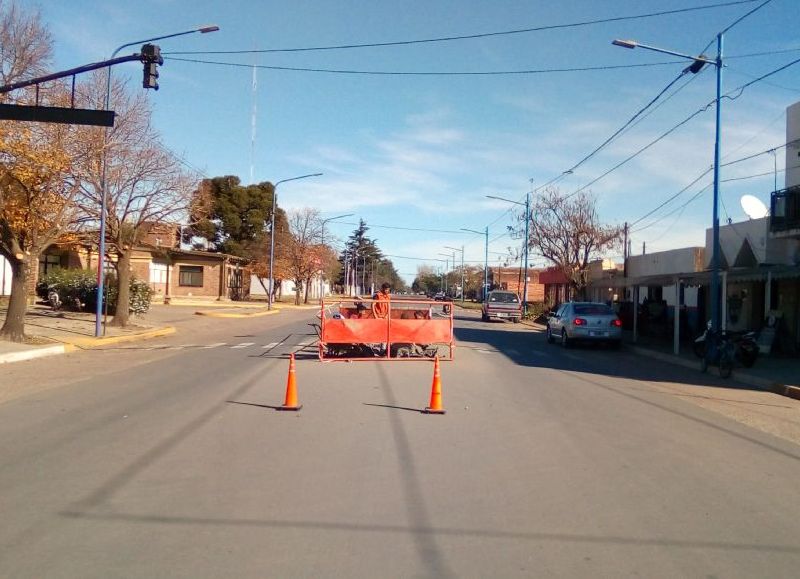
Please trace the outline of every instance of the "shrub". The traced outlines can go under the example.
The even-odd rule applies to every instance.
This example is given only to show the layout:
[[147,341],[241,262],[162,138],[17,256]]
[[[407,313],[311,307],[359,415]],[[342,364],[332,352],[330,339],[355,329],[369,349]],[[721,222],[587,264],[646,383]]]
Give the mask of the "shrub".
[[49,292],[55,289],[64,307],[68,309],[79,310],[83,307],[87,308],[96,303],[95,299],[96,289],[96,272],[89,270],[67,269],[56,269],[43,277],[36,285],[36,293],[40,298],[47,300]]
[[530,302],[528,303],[526,319],[542,322],[546,321],[546,315],[549,309],[545,303],[541,302]]
[[[79,302],[85,311],[92,311],[96,309],[97,280],[95,271],[89,270],[67,269],[56,269],[42,278],[36,285],[36,295],[46,301],[50,291],[55,289],[66,309],[79,309],[74,305]],[[132,277],[130,284],[130,295],[129,312],[137,316],[146,313],[149,309],[154,292],[148,283]],[[115,274],[108,274],[105,280],[107,309],[109,314],[115,314],[117,296],[117,282]]]
[[[136,315],[140,315],[148,312],[154,292],[150,285],[145,281],[132,277],[130,282],[129,291],[129,313]],[[118,284],[116,276],[114,273],[107,275],[105,283],[107,288],[106,293],[106,300],[109,314],[115,314],[118,294],[117,288]]]
[[154,292],[152,287],[145,281],[133,278],[131,281],[130,290],[129,311],[133,314],[138,315],[146,313],[149,309]]

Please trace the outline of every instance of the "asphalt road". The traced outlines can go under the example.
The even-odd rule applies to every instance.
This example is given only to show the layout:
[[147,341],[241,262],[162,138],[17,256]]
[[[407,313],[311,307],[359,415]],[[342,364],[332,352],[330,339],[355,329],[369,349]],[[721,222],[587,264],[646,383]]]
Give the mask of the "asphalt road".
[[[456,361],[441,364],[445,416],[422,415],[430,395],[431,363],[318,363],[313,354],[313,312],[303,311],[254,320],[195,320],[176,336],[157,342],[16,364],[0,373],[0,388],[13,392],[0,407],[0,577],[793,577],[800,566],[800,447],[794,440],[798,424],[797,401],[736,389],[714,377],[604,349],[563,349],[545,344],[542,334],[520,325],[482,323],[468,313],[458,314]],[[300,413],[275,412],[283,400],[289,352],[296,352]]]

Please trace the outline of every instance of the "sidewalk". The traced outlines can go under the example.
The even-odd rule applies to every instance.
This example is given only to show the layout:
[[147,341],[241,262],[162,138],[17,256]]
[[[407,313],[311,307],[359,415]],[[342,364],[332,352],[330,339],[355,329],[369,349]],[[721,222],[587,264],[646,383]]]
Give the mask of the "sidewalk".
[[[149,312],[142,316],[132,316],[130,326],[120,329],[106,323],[104,337],[95,338],[95,314],[91,312],[54,311],[48,306],[37,304],[29,307],[26,316],[25,332],[29,339],[27,343],[21,344],[0,340],[0,364],[60,354],[79,349],[90,349],[117,343],[142,340],[176,333],[176,325],[199,315],[214,317],[242,318],[276,314],[282,309],[311,309],[319,306],[296,306],[280,303],[273,304],[273,309],[269,310],[264,302],[222,302],[203,300],[173,300],[170,305],[152,304]],[[0,312],[0,326],[4,322],[6,311],[4,307]]]
[[[731,379],[768,391],[787,396],[800,400],[800,359],[761,354],[752,368],[746,368],[737,363],[733,371]],[[680,354],[675,355],[671,344],[667,344],[662,341],[645,336],[640,336],[634,345],[630,332],[625,332],[625,344],[628,349],[640,355],[645,355],[689,368],[700,370],[700,359],[691,351],[689,344],[680,344]],[[717,367],[709,367],[708,372],[719,372]]]

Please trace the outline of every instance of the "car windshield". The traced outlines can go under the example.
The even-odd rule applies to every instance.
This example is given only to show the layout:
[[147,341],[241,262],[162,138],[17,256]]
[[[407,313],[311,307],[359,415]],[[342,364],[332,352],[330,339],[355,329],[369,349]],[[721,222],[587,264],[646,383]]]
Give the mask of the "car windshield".
[[507,292],[499,293],[494,292],[490,294],[489,299],[490,302],[507,303],[518,303],[519,300],[516,294]]
[[603,304],[576,304],[574,307],[574,311],[576,315],[614,315],[614,312],[612,308]]

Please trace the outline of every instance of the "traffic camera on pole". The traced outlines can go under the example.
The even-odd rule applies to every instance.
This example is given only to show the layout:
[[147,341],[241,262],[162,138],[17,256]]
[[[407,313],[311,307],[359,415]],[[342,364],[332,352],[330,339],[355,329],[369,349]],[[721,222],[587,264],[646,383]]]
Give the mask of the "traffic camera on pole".
[[141,58],[144,65],[143,76],[143,88],[148,89],[153,89],[158,90],[159,86],[157,80],[159,75],[157,66],[163,65],[163,58],[160,53],[160,46],[152,44],[144,44],[141,49]]

